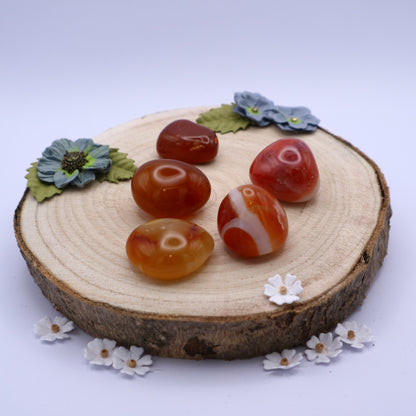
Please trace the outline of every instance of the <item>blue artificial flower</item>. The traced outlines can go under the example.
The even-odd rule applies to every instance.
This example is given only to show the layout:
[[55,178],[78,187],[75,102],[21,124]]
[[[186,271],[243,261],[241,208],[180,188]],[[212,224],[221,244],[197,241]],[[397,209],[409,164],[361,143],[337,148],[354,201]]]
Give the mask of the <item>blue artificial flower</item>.
[[57,188],[61,189],[70,184],[75,186],[82,187],[95,179],[95,172],[107,172],[112,167],[112,161],[109,157],[109,146],[103,145],[95,144],[92,139],[86,139],[82,138],[75,141],[63,138],[54,141],[51,146],[45,149],[37,165],[37,171],[39,180],[50,183],[54,183]]
[[284,130],[293,131],[315,131],[320,121],[317,117],[313,116],[308,108],[304,107],[292,107],[276,106],[274,111],[269,111],[267,115],[271,121],[275,123],[278,127]]
[[273,111],[275,107],[274,103],[261,95],[257,93],[246,92],[239,92],[235,93],[234,98],[236,104],[233,109],[234,112],[239,114],[244,117],[248,118],[254,121],[257,125],[261,126],[265,126],[269,125],[271,121],[267,115],[269,111]]

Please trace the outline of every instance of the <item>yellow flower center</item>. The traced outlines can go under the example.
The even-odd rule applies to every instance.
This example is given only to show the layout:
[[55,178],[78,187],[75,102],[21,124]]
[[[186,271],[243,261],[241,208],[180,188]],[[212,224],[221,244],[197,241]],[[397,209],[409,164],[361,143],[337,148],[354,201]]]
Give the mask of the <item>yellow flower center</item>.
[[104,348],[104,349],[101,350],[100,355],[102,358],[106,358],[110,355],[109,354],[108,350]]
[[353,340],[355,337],[355,332],[353,330],[349,330],[347,336],[349,340]]
[[133,368],[134,368],[138,365],[137,364],[136,360],[132,359],[130,359],[127,363],[128,367]]
[[286,286],[282,285],[281,287],[280,285],[279,293],[282,295],[286,295],[288,291]]
[[288,366],[289,364],[289,362],[287,358],[283,357],[280,362],[281,365],[284,366]]
[[315,347],[315,350],[319,353],[323,352],[325,348],[325,346],[321,343],[317,343]]
[[51,329],[53,333],[57,333],[61,330],[60,329],[59,325],[55,324],[52,324]]

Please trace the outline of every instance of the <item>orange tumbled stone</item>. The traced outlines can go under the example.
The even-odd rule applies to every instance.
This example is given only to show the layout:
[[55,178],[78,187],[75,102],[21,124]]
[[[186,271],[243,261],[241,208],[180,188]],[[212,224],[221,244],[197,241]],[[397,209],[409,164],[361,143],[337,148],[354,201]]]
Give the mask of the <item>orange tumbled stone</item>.
[[255,257],[271,253],[280,249],[286,240],[288,233],[288,222],[285,210],[274,196],[264,189],[255,185],[242,185],[232,190],[223,200],[219,207],[217,221],[218,228],[220,235],[227,247],[237,254],[244,257]]
[[129,235],[126,245],[126,251],[129,259],[138,270],[151,277],[164,280],[171,280],[185,277],[200,268],[210,256],[214,248],[214,241],[211,235],[203,228],[193,223],[184,220],[171,218],[162,218],[153,220],[139,226]]
[[173,217],[178,218],[186,216],[201,208],[209,199],[211,192],[211,185],[206,175],[198,168],[190,164],[181,161],[169,159],[156,159],[145,163],[138,168],[132,179],[131,188],[134,199],[138,206],[146,212],[156,217]]

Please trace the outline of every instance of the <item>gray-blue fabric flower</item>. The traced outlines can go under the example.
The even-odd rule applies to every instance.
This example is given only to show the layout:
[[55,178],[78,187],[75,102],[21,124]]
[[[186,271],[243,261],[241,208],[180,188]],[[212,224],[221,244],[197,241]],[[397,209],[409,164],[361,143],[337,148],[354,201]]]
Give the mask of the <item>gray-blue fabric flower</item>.
[[246,92],[239,92],[235,93],[234,97],[235,105],[233,109],[234,112],[239,114],[254,121],[257,125],[262,126],[266,126],[270,124],[270,121],[267,115],[268,112],[273,110],[275,107],[274,103],[261,95],[257,93]]
[[270,120],[277,124],[280,129],[291,131],[315,131],[320,121],[317,117],[313,116],[308,108],[304,107],[292,107],[276,106],[274,111],[268,112],[268,116]]
[[37,171],[39,180],[50,183],[54,183],[57,188],[61,189],[70,184],[81,187],[94,180],[97,172],[106,172],[112,167],[112,161],[109,157],[109,146],[96,144],[90,139],[82,138],[75,141],[64,138],[53,141],[51,146],[45,149],[37,165]]

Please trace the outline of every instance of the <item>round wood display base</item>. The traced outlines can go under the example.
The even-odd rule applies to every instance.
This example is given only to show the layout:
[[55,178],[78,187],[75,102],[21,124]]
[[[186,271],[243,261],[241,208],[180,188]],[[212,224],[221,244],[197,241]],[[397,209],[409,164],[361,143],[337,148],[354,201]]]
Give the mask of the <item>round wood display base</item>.
[[[156,281],[138,272],[130,263],[125,253],[125,242],[133,229],[151,218],[135,205],[130,190],[130,180],[118,184],[93,182],[82,189],[70,189],[39,204],[27,190],[15,212],[15,231],[18,244],[35,281],[55,307],[93,337],[115,339],[119,344],[143,346],[148,353],[160,356],[197,359],[204,358],[236,359],[256,356],[304,344],[312,335],[331,330],[361,304],[386,254],[391,213],[389,192],[383,175],[375,163],[350,144],[320,128],[312,134],[299,134],[281,131],[275,126],[262,128],[252,127],[234,134],[218,135],[220,146],[216,160],[199,166],[211,181],[212,193],[207,205],[188,219],[207,229],[215,239],[215,249],[207,263],[188,278],[172,282]],[[283,204],[289,220],[289,236],[283,248],[275,254],[253,259],[238,258],[226,249],[217,232],[216,221],[218,206],[226,194],[235,187],[249,182],[249,168],[254,157],[267,145],[281,137],[300,137],[309,144],[318,163],[321,180],[320,189],[313,201],[299,204]],[[117,148],[135,160],[137,166],[156,157],[156,140],[161,130],[170,122],[183,118],[193,120],[209,108],[193,108],[156,114],[132,121],[109,130],[94,138],[95,142]],[[296,275],[304,289],[298,302],[281,306],[271,303],[264,293],[264,286],[268,279],[277,274],[284,276],[288,273]]]

